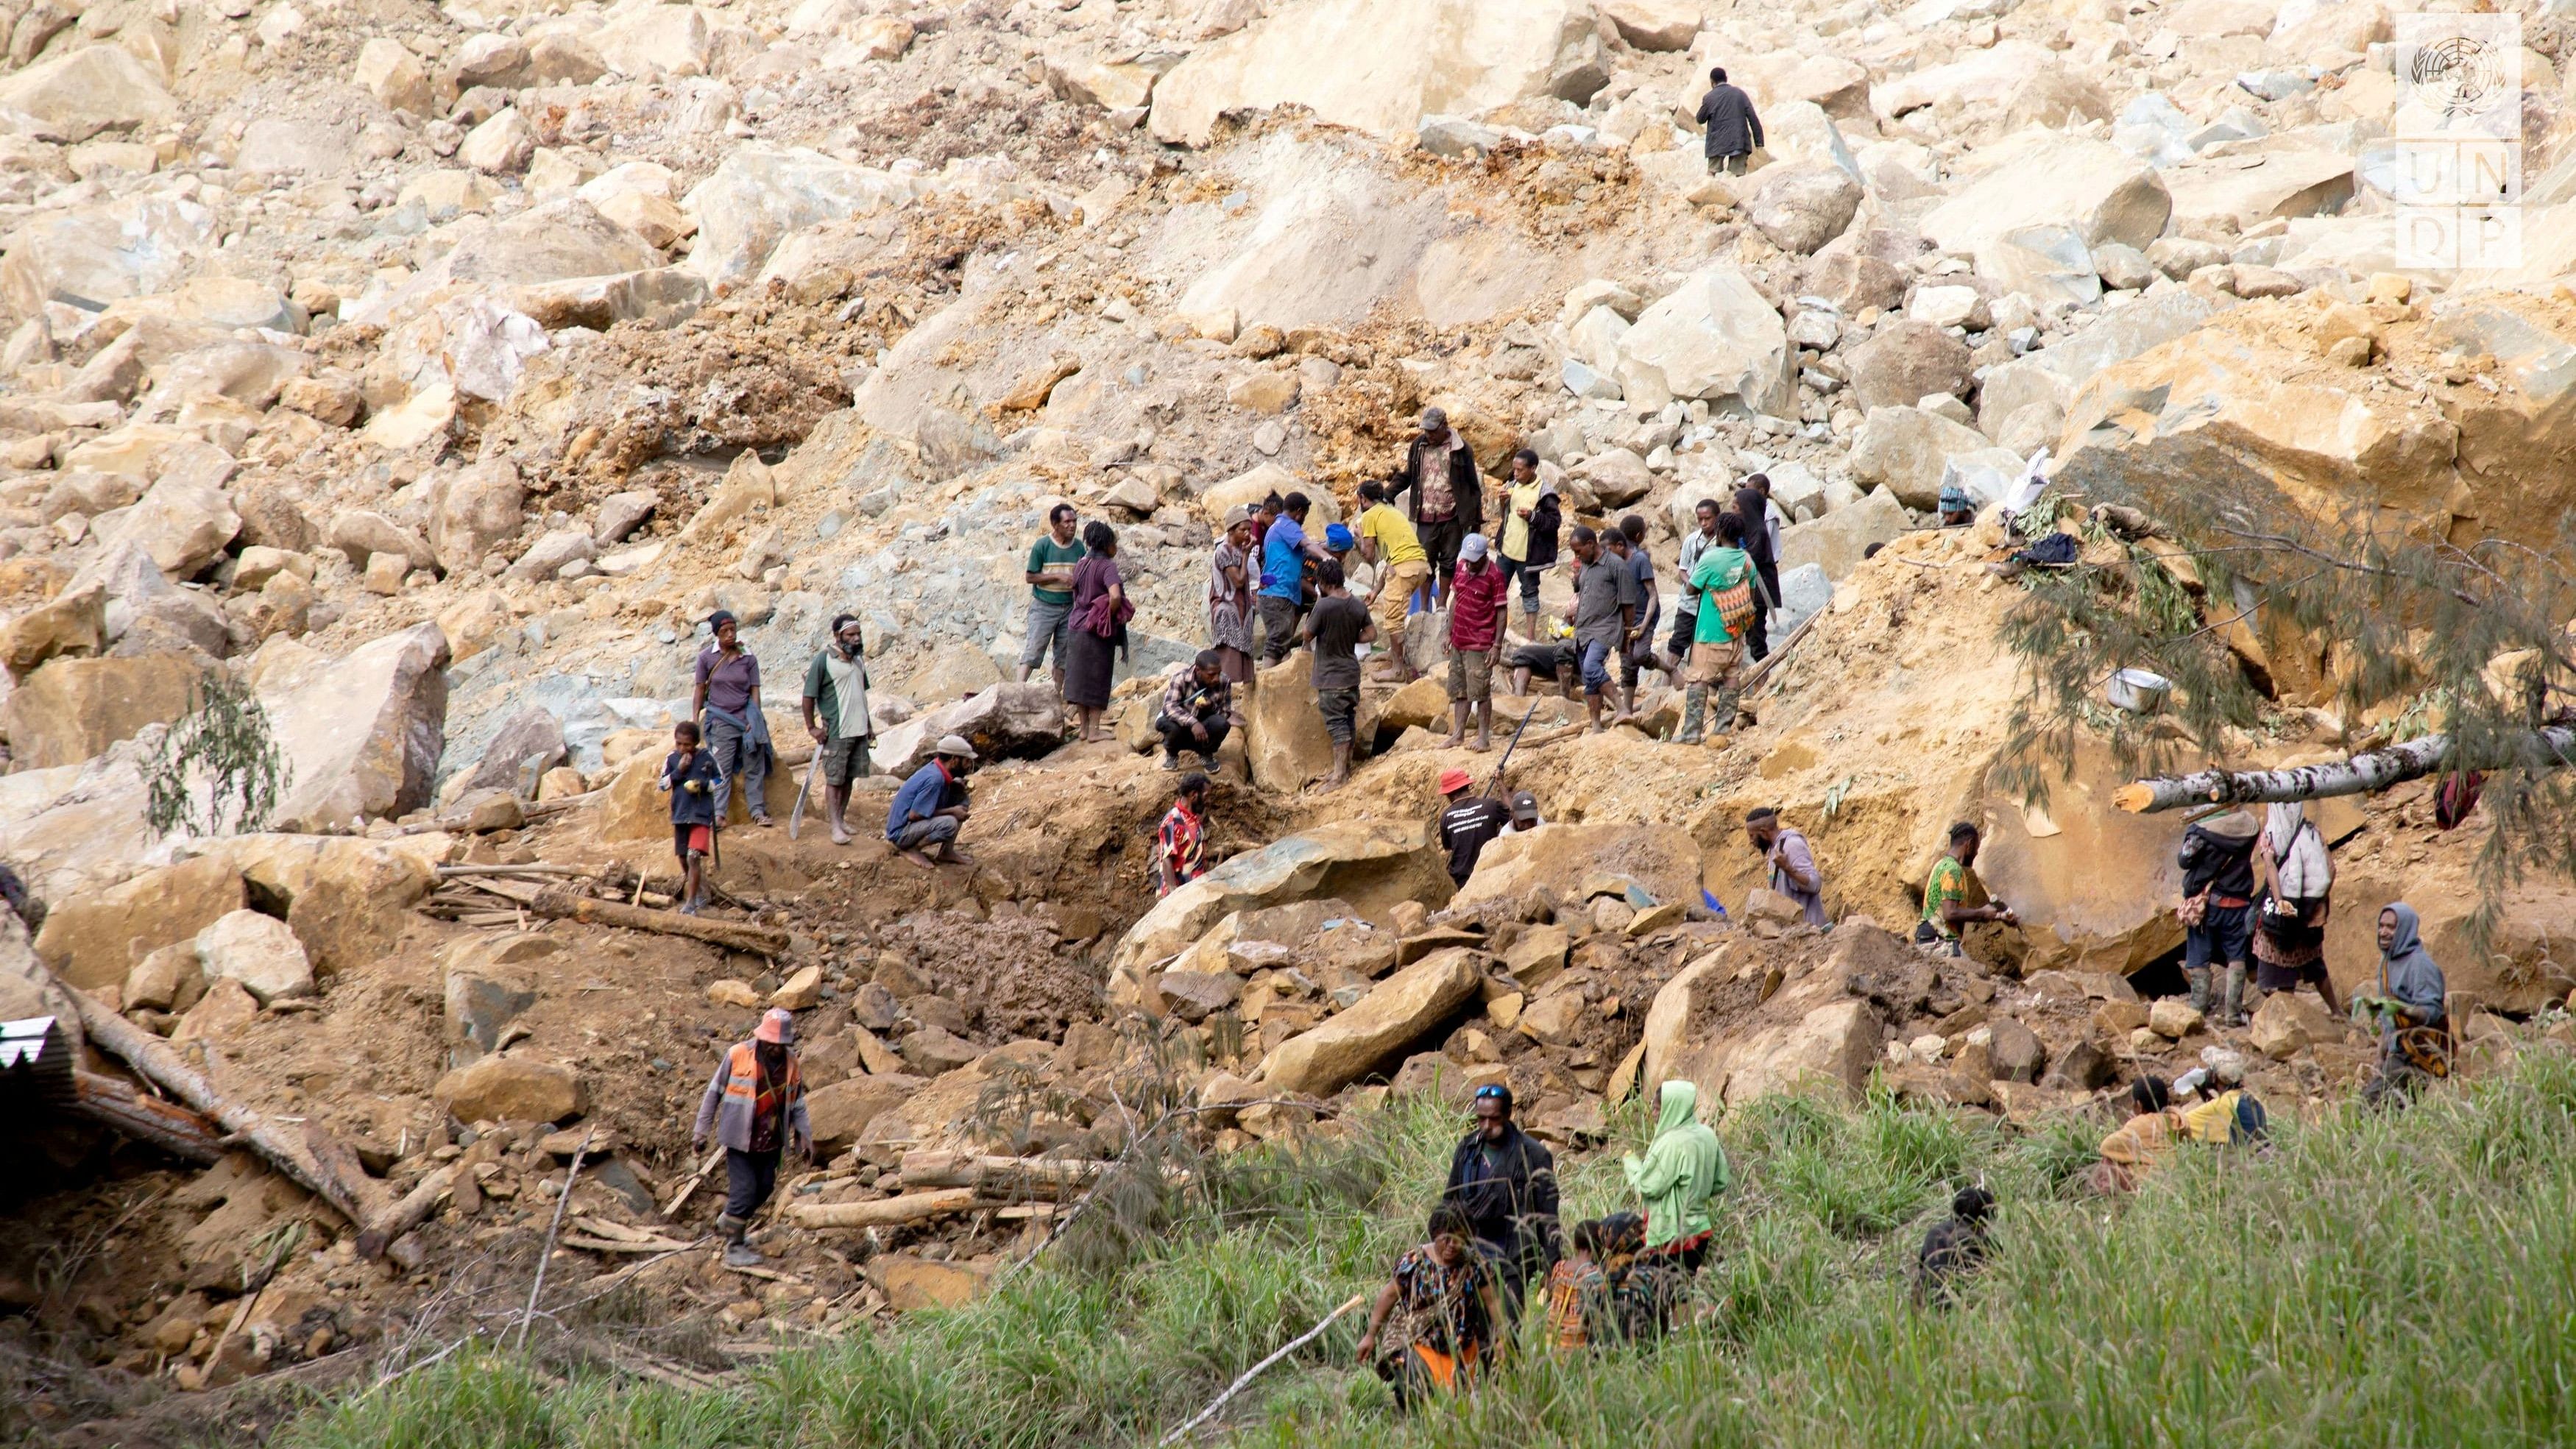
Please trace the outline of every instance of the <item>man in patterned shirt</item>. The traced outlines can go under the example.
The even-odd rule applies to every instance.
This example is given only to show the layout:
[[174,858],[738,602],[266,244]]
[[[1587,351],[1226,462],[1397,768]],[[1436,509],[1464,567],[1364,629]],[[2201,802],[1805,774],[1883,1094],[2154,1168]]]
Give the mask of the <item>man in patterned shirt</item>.
[[1180,750],[1194,750],[1205,767],[1214,768],[1218,752],[1231,729],[1232,683],[1224,673],[1224,658],[1217,650],[1201,650],[1193,662],[1175,666],[1169,674],[1154,723],[1164,742],[1163,770],[1177,770]]

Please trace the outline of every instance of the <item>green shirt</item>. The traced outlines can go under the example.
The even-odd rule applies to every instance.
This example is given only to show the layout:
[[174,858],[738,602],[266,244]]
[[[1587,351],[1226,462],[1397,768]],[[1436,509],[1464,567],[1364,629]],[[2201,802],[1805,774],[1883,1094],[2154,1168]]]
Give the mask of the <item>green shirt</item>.
[[[1025,573],[1040,573],[1050,568],[1076,564],[1086,557],[1087,551],[1079,538],[1060,545],[1050,533],[1040,536],[1030,549]],[[1032,586],[1033,597],[1038,601],[1056,605],[1070,605],[1073,597],[1069,588],[1061,590]]]
[[1958,932],[1943,919],[1942,909],[1947,903],[1964,903],[1967,893],[1967,871],[1955,857],[1944,855],[1933,867],[1925,888],[1922,920],[1928,923],[1944,938],[1956,939]]
[[1692,568],[1687,582],[1699,600],[1693,637],[1695,643],[1723,643],[1733,640],[1713,599],[1715,593],[1730,589],[1742,583],[1751,566],[1750,556],[1742,549],[1720,546],[1706,548]]

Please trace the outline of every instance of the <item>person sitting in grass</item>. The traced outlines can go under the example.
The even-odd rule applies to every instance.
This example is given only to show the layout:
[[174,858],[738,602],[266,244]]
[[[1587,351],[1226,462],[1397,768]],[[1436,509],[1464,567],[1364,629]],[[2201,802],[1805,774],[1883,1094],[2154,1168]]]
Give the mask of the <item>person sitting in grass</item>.
[[1580,1349],[1607,1340],[1616,1332],[1612,1288],[1602,1260],[1603,1220],[1595,1219],[1578,1222],[1569,1236],[1570,1254],[1552,1266],[1547,1282],[1547,1319],[1550,1344],[1560,1350]]
[[1961,1189],[1953,1196],[1950,1218],[1930,1228],[1919,1251],[1914,1296],[1917,1307],[1954,1307],[1958,1282],[1980,1270],[1987,1254],[1987,1240],[1995,1198],[1984,1187],[1972,1185]]
[[1696,1273],[1706,1253],[1714,1227],[1709,1205],[1730,1180],[1726,1158],[1714,1131],[1696,1118],[1697,1086],[1687,1080],[1668,1080],[1661,1085],[1657,1126],[1644,1157],[1626,1156],[1621,1164],[1627,1180],[1646,1206],[1646,1252],[1676,1262],[1686,1273]]
[[2099,1143],[2100,1159],[2085,1178],[2089,1188],[2104,1195],[2121,1195],[2135,1190],[2170,1154],[2181,1135],[2181,1118],[2171,1107],[2171,1086],[2164,1078],[2144,1073],[2132,1082],[2129,1094],[2131,1115],[2125,1123]]
[[1429,1392],[1459,1389],[1487,1364],[1498,1345],[1498,1327],[1507,1321],[1493,1264],[1476,1246],[1467,1214],[1456,1203],[1444,1201],[1429,1214],[1428,1241],[1407,1251],[1397,1262],[1392,1278],[1378,1296],[1357,1351],[1357,1362],[1371,1365],[1392,1385],[1399,1409],[1406,1409]]

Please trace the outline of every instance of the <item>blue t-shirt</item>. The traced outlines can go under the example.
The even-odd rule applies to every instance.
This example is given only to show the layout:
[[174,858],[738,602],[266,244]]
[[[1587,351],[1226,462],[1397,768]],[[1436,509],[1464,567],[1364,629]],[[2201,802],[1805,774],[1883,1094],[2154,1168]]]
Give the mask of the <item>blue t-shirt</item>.
[[1295,601],[1301,597],[1306,537],[1298,523],[1283,513],[1272,524],[1264,540],[1262,583],[1259,591],[1262,595]]

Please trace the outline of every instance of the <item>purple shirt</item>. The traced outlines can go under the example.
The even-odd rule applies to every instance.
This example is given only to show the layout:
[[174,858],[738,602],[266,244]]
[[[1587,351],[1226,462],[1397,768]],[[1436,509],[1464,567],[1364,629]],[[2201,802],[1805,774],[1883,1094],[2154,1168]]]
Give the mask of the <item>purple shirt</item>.
[[697,685],[704,688],[706,705],[739,716],[747,709],[751,693],[759,686],[759,668],[756,657],[745,649],[727,661],[712,643],[697,656],[694,678]]

